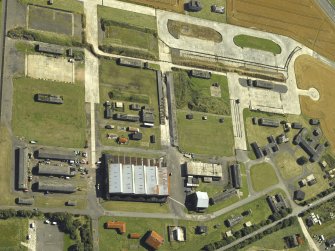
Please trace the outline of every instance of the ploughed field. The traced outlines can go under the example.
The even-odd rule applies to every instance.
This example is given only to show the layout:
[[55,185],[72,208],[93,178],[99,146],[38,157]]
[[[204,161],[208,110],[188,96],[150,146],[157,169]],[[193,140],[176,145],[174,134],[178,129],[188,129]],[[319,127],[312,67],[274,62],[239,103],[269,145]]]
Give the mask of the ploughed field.
[[256,1],[252,0],[227,0],[227,7],[228,23],[246,27],[252,27],[261,30],[288,36],[304,44],[322,55],[334,60],[335,58],[335,26],[317,5],[316,1],[308,0],[288,0],[276,1],[260,0]]

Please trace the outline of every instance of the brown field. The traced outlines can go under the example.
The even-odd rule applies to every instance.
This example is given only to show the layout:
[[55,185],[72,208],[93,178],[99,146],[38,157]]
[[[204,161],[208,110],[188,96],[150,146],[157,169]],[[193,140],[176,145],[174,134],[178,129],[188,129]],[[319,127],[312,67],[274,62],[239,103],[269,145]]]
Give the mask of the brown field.
[[308,89],[312,87],[316,88],[320,94],[320,99],[317,101],[313,101],[308,97],[300,96],[300,102],[302,111],[306,116],[311,117],[320,118],[321,126],[326,138],[331,142],[332,149],[335,150],[335,115],[334,102],[333,102],[335,95],[335,68],[332,68],[317,60],[309,56],[302,56],[298,57],[295,63],[295,70],[298,87],[302,89]]
[[122,1],[134,3],[142,5],[160,9],[182,13],[183,13],[184,9],[184,1],[182,0],[124,0]]
[[227,17],[228,23],[246,27],[252,27],[257,29],[288,36],[306,45],[320,54],[333,60],[335,59],[335,26],[317,5],[316,1],[310,0],[283,0],[279,1],[259,0],[227,0]]

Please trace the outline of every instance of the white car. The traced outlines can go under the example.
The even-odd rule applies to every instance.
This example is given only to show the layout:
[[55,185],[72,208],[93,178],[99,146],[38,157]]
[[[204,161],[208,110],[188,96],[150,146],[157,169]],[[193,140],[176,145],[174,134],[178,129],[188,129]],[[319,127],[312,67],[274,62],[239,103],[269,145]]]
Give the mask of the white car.
[[57,222],[53,222],[50,224],[54,225],[57,225]]
[[44,223],[46,224],[50,224],[50,221],[49,220],[45,220]]
[[35,223],[31,223],[30,227],[33,229],[35,228]]

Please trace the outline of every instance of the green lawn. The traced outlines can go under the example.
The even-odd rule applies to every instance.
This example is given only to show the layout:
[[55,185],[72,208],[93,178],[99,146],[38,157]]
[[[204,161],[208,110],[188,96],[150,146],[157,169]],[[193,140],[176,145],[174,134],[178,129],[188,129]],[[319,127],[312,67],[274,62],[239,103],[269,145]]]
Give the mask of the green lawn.
[[0,205],[13,205],[15,197],[11,194],[11,189],[14,185],[9,178],[13,176],[12,169],[12,150],[12,141],[8,130],[2,123],[0,126],[0,157],[2,161],[0,161],[0,171],[2,174],[0,177],[0,190],[2,194],[0,197]]
[[[126,249],[147,250],[140,245],[138,240],[131,240],[127,238],[127,235],[134,232],[139,233],[143,236],[148,230],[154,230],[164,237],[165,241],[160,250],[181,250],[185,251],[192,250],[196,247],[196,250],[198,250],[208,243],[222,239],[222,234],[229,230],[222,222],[233,215],[237,215],[248,209],[252,209],[252,214],[244,218],[242,222],[231,229],[236,230],[241,228],[244,222],[249,221],[253,223],[258,223],[263,220],[266,220],[271,213],[271,211],[267,204],[264,196],[246,205],[226,214],[212,220],[204,222],[178,220],[158,219],[115,217],[110,217],[104,216],[99,219],[99,244],[100,250],[105,251],[110,250],[112,244],[115,251]],[[187,241],[183,243],[172,243],[168,242],[168,237],[167,226],[171,225],[186,226],[187,237]],[[126,222],[127,226],[127,233],[123,235],[119,235],[113,230],[108,230],[104,229],[104,223],[108,220],[118,220]],[[194,230],[197,225],[207,225],[209,231],[207,235],[203,236],[199,235],[195,235]],[[221,225],[215,230],[214,225],[219,224]],[[278,193],[278,189],[277,191],[273,191],[273,193]]]
[[262,238],[261,240],[254,242],[251,244],[240,250],[243,251],[263,250],[267,249],[268,250],[280,250],[287,249],[286,245],[285,247],[284,237],[289,236],[295,234],[300,234],[304,240],[304,244],[299,247],[288,250],[297,251],[303,251],[308,250],[308,243],[305,237],[304,236],[300,226],[296,220],[295,224],[289,227],[282,229]]
[[[14,80],[13,120],[12,125],[15,136],[25,137],[28,140],[36,140],[40,144],[45,145],[69,147],[76,147],[80,148],[84,146],[86,138],[86,118],[84,106],[84,86],[77,84],[73,84],[41,80],[26,78],[18,78]],[[33,96],[38,93],[58,95],[62,95],[64,100],[64,104],[59,105],[35,102]]]
[[[103,119],[104,108],[102,104],[100,106],[100,114],[101,118],[100,129],[100,137],[103,144],[117,146],[117,144],[114,140],[107,139],[106,134],[111,133],[125,136],[129,133],[123,129],[129,126],[138,127],[143,134],[143,139],[140,141],[130,141],[127,146],[141,147],[155,149],[160,149],[160,137],[159,116],[157,92],[157,83],[155,71],[134,68],[117,65],[115,61],[111,60],[100,60],[100,97],[101,103],[105,102],[106,100],[113,101],[120,101],[124,102],[125,108],[125,113],[130,114],[138,114],[138,112],[129,110],[129,105],[133,102],[125,102],[122,96],[129,95],[142,95],[143,99],[149,102],[145,103],[135,102],[141,105],[149,105],[149,107],[154,109],[155,117],[155,126],[152,128],[148,128],[140,127],[140,123],[129,122]],[[121,93],[120,98],[111,100],[108,94],[110,91]],[[113,124],[116,128],[112,130],[104,129],[105,124]],[[156,143],[152,144],[150,142],[150,135],[155,135],[156,139]],[[121,149],[123,145],[118,145]]]
[[289,179],[293,178],[302,174],[303,168],[297,164],[296,159],[297,158],[295,158],[287,152],[281,152],[276,155],[275,157],[275,161],[278,168],[281,174],[284,179]]
[[71,239],[69,235],[67,234],[62,235],[64,236],[64,249],[62,250],[67,251],[68,251],[71,246],[77,243],[76,242],[76,241]]
[[216,4],[216,5],[221,7],[222,6],[226,7],[226,0],[205,0],[201,1],[203,8],[201,11],[197,12],[185,12],[191,16],[197,17],[198,18],[205,19],[213,21],[225,23],[227,22],[226,15],[226,8],[224,14],[220,14],[211,12],[211,5]]
[[153,30],[157,30],[157,25],[155,16],[151,16],[143,14],[112,8],[99,5],[98,6],[98,17],[101,18],[111,20],[116,22],[129,24],[135,26],[143,28],[148,28]]
[[77,13],[84,13],[84,7],[82,2],[75,0],[60,0],[54,1],[53,5],[52,6],[48,5],[48,1],[46,0],[19,0],[21,3],[26,4],[32,4],[50,7],[63,10],[69,11]]
[[0,220],[0,249],[3,250],[27,250],[27,248],[26,248],[19,243],[21,242],[25,242],[28,231],[28,219],[14,218],[9,218],[11,219],[4,220]]
[[[228,81],[226,76],[212,74],[211,79],[203,79],[199,78],[189,77],[186,71],[179,70],[173,72],[174,76],[174,89],[177,109],[188,109],[196,111],[215,114],[222,115],[230,115],[230,105],[228,85]],[[214,83],[218,83],[221,88],[216,91],[222,97],[211,96],[211,89]]]
[[274,54],[280,54],[281,52],[281,47],[277,44],[274,42],[270,40],[256,37],[247,35],[238,35],[233,38],[235,44],[243,49],[244,48],[250,48],[270,52]]
[[158,203],[154,203],[136,202],[116,201],[105,201],[100,204],[107,210],[112,211],[138,212],[155,213],[168,213],[170,212],[168,204],[164,203],[166,204],[161,205]]
[[269,187],[278,183],[278,179],[275,172],[270,164],[266,163],[260,163],[262,164],[258,164],[251,167],[251,176],[252,184],[253,188],[256,192],[261,191]]
[[330,0],[331,4],[335,7],[335,0]]
[[207,120],[202,120],[203,113],[193,113],[193,119],[191,120],[186,119],[186,115],[190,113],[189,111],[185,111],[177,110],[178,132],[179,145],[182,151],[200,154],[204,154],[214,156],[233,156],[234,141],[232,123],[231,117],[225,117],[224,123],[219,123],[220,116],[206,114],[208,118]]
[[[333,238],[334,237],[335,229],[335,224],[334,220],[323,223],[322,224],[322,225],[317,224],[309,228],[308,230],[311,236],[316,235],[324,235],[325,239]],[[333,213],[334,208],[330,208],[330,212],[331,210]],[[327,212],[329,216],[329,211]]]

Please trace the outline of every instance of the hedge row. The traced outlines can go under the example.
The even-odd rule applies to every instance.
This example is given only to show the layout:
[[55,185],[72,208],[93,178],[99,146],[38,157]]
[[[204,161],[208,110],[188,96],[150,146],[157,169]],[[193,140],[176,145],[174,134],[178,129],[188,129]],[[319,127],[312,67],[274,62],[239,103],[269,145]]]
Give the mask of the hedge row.
[[105,19],[101,19],[101,27],[103,31],[105,31],[107,26],[111,26],[114,25],[119,27],[132,29],[138,31],[147,33],[151,34],[156,37],[157,37],[157,31],[149,28],[141,27],[127,23],[119,22],[113,20]]

